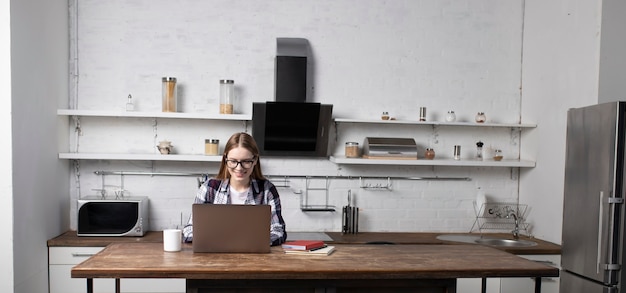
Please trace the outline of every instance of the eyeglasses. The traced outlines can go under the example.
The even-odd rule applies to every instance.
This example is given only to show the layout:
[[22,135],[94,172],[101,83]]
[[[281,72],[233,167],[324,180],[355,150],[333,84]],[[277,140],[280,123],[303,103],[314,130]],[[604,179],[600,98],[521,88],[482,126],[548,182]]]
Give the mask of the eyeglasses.
[[240,161],[227,159],[225,160],[226,162],[227,167],[233,169],[237,168],[238,165],[241,165],[242,168],[247,169],[251,168],[255,161],[255,158],[251,158],[253,159],[246,160],[242,160]]

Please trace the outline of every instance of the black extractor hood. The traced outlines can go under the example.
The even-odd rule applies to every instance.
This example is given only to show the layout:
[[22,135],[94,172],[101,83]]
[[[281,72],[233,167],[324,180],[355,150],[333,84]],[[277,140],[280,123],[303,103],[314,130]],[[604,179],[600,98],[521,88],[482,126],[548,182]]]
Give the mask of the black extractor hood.
[[308,40],[300,38],[278,38],[275,71],[275,101],[263,103],[253,103],[252,128],[252,134],[260,149],[261,155],[272,156],[291,156],[324,157],[328,156],[329,137],[332,118],[332,105],[311,102],[313,89],[312,56]]

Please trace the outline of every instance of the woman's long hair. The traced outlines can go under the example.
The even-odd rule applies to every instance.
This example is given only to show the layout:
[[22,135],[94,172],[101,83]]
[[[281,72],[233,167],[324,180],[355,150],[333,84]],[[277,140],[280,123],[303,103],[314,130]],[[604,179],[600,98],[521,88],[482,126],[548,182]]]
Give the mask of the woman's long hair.
[[251,174],[251,178],[258,180],[264,180],[265,178],[261,170],[261,165],[259,151],[258,147],[254,138],[247,133],[243,132],[232,134],[228,140],[225,146],[219,171],[216,177],[218,179],[230,179],[230,174],[227,169],[226,162],[228,152],[234,148],[238,147],[242,147],[246,149],[252,153],[256,162]]

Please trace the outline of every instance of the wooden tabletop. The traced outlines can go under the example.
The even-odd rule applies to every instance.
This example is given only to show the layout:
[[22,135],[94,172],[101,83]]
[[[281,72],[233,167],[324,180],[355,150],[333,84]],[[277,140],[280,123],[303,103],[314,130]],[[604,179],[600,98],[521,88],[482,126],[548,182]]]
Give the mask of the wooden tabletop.
[[[443,234],[474,235],[481,235],[477,233],[457,233],[415,232],[411,233],[407,232],[360,232],[356,234],[343,234],[340,232],[325,232],[333,241],[326,241],[330,244],[358,244],[387,242],[397,244],[443,244],[454,245],[467,243],[451,241],[440,240],[436,237]],[[103,247],[113,243],[158,243],[162,242],[162,233],[159,231],[150,231],[142,237],[78,237],[75,231],[69,231],[47,241],[49,247],[60,246],[99,246]],[[521,255],[561,254],[561,248],[559,245],[539,239],[525,236],[520,236],[521,239],[537,242],[537,246],[521,247],[498,247],[498,249],[511,253]],[[510,233],[487,233],[483,236],[489,237],[512,238]]]
[[297,255],[285,254],[281,247],[273,247],[270,254],[229,254],[193,253],[190,245],[185,244],[181,252],[164,252],[162,243],[116,243],[110,245],[101,252],[72,268],[71,274],[72,278],[175,278],[198,279],[435,279],[493,277],[554,277],[559,275],[559,269],[528,260],[500,250],[480,245],[358,245],[338,244],[335,252],[328,256]]

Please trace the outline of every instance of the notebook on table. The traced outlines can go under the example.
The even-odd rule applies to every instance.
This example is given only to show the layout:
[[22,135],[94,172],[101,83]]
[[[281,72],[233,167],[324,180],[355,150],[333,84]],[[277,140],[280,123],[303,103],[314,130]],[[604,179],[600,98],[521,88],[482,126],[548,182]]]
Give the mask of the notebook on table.
[[193,204],[192,208],[193,218],[193,235],[192,246],[194,252],[229,253],[270,253],[270,232],[271,210],[270,205],[234,205],[212,204]]

